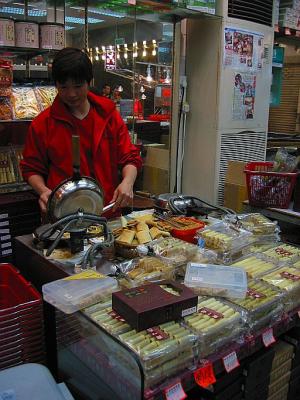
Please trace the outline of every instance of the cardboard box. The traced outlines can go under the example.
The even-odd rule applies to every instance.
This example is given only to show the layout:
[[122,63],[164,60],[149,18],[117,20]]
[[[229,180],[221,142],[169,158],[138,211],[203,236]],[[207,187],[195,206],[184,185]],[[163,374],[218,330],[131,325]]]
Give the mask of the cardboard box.
[[229,208],[237,212],[242,212],[243,208],[243,201],[248,199],[246,181],[244,170],[246,163],[238,161],[229,161],[225,180],[224,195],[224,206]]
[[147,147],[147,152],[143,169],[143,190],[147,191],[153,194],[159,194],[169,192],[169,150],[160,148],[152,147]]
[[[192,290],[179,283],[172,281],[163,281],[159,284],[151,284],[130,289],[120,291],[112,293],[112,306],[113,310],[123,317],[130,326],[138,331],[154,327],[164,323],[178,319],[196,312],[198,301],[198,297],[194,294]],[[176,291],[176,295],[172,292]]]

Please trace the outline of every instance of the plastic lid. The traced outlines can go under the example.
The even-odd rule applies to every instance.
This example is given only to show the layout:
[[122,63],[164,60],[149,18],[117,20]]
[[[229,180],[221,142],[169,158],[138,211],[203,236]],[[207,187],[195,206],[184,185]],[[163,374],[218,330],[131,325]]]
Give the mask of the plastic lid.
[[52,282],[45,284],[42,288],[44,300],[48,302],[67,314],[75,312],[90,305],[94,304],[108,294],[117,289],[118,285],[117,281],[114,278],[108,277],[92,270],[86,270],[86,271]]

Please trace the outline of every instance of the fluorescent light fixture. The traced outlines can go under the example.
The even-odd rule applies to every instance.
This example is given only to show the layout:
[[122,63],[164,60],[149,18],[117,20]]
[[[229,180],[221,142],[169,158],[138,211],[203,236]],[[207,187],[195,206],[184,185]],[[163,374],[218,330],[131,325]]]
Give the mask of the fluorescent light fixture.
[[[23,15],[24,15],[24,10],[23,8],[11,7],[0,7],[0,13],[8,14]],[[28,16],[37,17],[42,17],[47,16],[47,12],[46,10],[42,10],[34,9],[33,10],[29,9],[28,12]]]
[[[77,24],[82,24],[83,26],[85,22],[84,18],[80,18],[76,17],[66,16],[65,19],[66,22]],[[87,22],[91,24],[104,22],[104,20],[92,18],[89,17]]]
[[66,25],[65,26],[65,30],[68,31],[66,30],[71,30],[75,28],[75,27],[70,26]]
[[[90,8],[87,10],[91,13],[102,15],[110,17],[119,18],[124,18],[126,15],[123,13],[115,12],[107,10],[99,10],[94,8]],[[84,10],[84,7],[74,6],[70,6],[70,8],[78,10]]]

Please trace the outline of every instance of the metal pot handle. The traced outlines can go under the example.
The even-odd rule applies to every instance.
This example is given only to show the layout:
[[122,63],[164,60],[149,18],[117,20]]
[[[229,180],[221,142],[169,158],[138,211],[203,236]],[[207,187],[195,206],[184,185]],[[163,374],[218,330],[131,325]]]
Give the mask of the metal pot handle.
[[76,135],[72,135],[72,148],[73,168],[73,180],[76,181],[80,180],[81,179],[80,172],[80,136]]

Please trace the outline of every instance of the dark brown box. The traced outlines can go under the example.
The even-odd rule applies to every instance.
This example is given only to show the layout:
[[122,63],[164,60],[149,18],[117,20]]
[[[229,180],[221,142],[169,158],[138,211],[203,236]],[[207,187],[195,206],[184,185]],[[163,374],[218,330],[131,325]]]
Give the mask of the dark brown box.
[[[139,331],[147,329],[169,321],[175,320],[190,314],[196,312],[197,308],[198,299],[192,290],[181,284],[173,281],[164,281],[159,284],[151,284],[121,291],[112,293],[112,308],[129,323],[131,327]],[[178,295],[171,294],[160,286],[164,285],[176,291]]]

